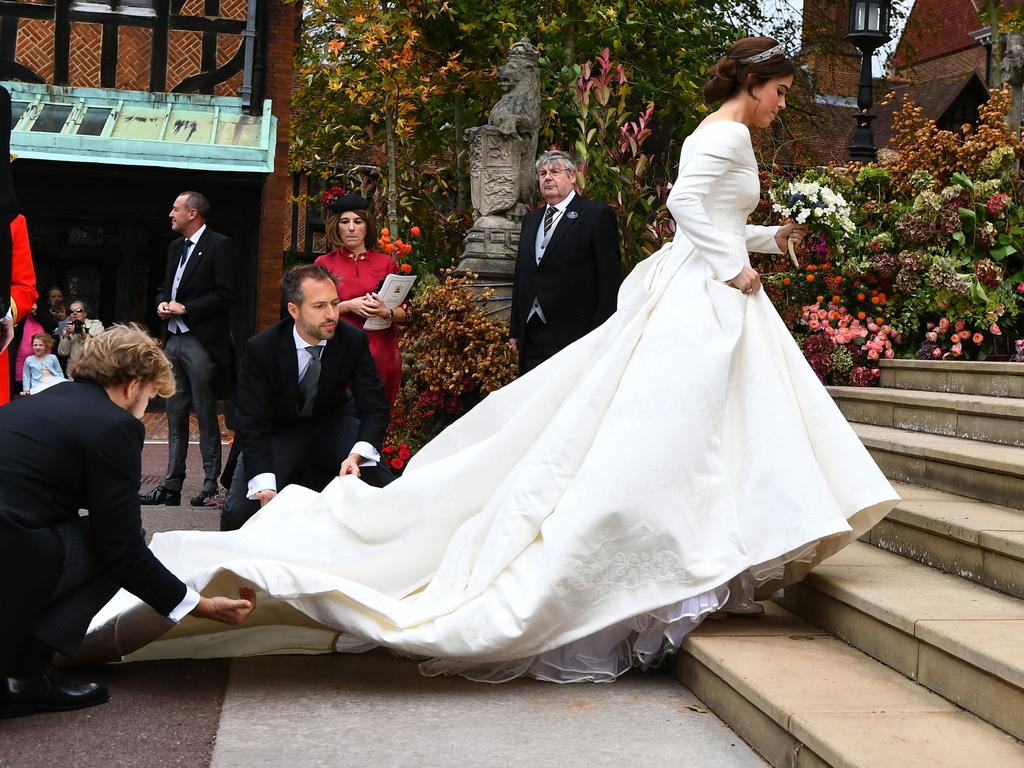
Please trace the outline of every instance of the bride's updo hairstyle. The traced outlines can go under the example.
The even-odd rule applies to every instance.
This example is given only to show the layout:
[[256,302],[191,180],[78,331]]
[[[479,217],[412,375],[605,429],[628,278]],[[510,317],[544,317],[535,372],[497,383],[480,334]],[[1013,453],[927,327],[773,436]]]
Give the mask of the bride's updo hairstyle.
[[772,79],[796,75],[796,66],[785,54],[783,47],[775,40],[769,37],[748,37],[734,43],[727,53],[708,70],[703,92],[705,102],[709,105],[725,101],[734,96],[744,87],[752,96],[752,89]]

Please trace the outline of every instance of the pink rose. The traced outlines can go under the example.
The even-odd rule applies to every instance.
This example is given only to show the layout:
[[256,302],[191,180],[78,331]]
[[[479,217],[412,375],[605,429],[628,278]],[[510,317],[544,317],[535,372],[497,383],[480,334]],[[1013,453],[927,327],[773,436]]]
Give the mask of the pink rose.
[[942,356],[942,352],[941,348],[937,347],[932,351],[932,356],[937,359],[941,357]]
[[962,343],[958,342],[951,347],[950,352],[953,356],[960,356],[962,353]]
[[869,349],[867,357],[872,360],[879,360],[879,352],[875,349]]
[[885,356],[887,359],[891,359],[894,357],[894,353],[893,349],[890,348],[885,351]]
[[997,323],[993,322],[990,326],[989,331],[992,335],[996,335],[997,336],[1001,335],[1001,330]]
[[930,331],[926,333],[926,340],[933,343],[937,342],[938,336],[937,331]]

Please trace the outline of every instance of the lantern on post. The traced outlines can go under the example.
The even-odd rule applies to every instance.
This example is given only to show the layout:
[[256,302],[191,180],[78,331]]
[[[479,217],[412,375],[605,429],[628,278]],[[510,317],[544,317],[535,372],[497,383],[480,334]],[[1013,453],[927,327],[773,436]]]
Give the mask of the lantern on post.
[[857,103],[858,111],[855,115],[856,126],[849,150],[852,160],[867,162],[874,161],[877,156],[872,125],[873,120],[877,117],[871,110],[873,103],[873,85],[872,58],[874,51],[890,40],[890,0],[852,0],[850,4],[849,29],[846,39],[861,51],[862,61]]

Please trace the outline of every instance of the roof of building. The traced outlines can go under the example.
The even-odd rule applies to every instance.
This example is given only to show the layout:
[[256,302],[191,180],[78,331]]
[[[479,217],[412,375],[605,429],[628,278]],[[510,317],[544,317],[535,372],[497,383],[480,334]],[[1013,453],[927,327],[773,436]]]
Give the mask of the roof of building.
[[[815,100],[813,113],[787,116],[786,126],[774,138],[774,143],[781,148],[778,158],[780,163],[797,165],[843,163],[849,160],[848,150],[855,124],[856,105],[853,100],[819,95]],[[891,143],[893,118],[906,96],[922,108],[924,116],[938,122],[965,91],[973,88],[981,100],[988,94],[978,73],[970,70],[939,77],[925,82],[899,83],[877,80],[875,84],[876,103],[873,110],[877,116],[873,126],[876,147],[883,148]],[[879,102],[890,92],[894,95],[884,106]]]
[[12,101],[11,153],[29,159],[238,172],[273,173],[277,117],[272,116],[270,100],[265,101],[263,116],[249,115],[243,110],[241,98],[183,94],[52,86],[19,82],[6,82]]
[[[989,25],[980,15],[984,4],[981,0],[916,0],[904,27],[904,31],[891,60],[897,70],[913,65],[929,61],[976,46],[978,42],[971,34]],[[1024,0],[1002,0],[1003,11],[1023,6]]]

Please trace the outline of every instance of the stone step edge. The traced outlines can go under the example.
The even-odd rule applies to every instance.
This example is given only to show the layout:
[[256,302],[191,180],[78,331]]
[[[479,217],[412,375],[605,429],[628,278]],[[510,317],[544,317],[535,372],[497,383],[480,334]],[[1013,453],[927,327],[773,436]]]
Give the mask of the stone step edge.
[[[954,526],[971,530],[967,535],[959,535],[939,518],[930,518],[922,511],[897,508],[860,540],[881,550],[944,572],[1017,598],[1024,598],[1024,548],[1020,543],[1024,536],[1010,542],[1005,534],[1024,533],[1016,529],[1002,528],[970,528],[968,524],[958,523]],[[1024,515],[1017,511],[1023,522]]]
[[905,359],[892,359],[879,361],[880,367],[884,369],[906,369],[932,371],[940,373],[946,372],[967,373],[1003,374],[1007,375],[1024,376],[1024,363],[1001,362],[969,361],[944,361]]
[[[850,423],[853,429],[866,447],[891,453],[927,459],[997,474],[1003,474],[1024,479],[1024,447],[1019,447],[920,432],[912,432],[895,428],[856,423]],[[995,454],[1003,458],[993,458],[991,454]]]
[[[762,700],[752,676],[734,671],[741,664],[724,659],[719,663],[706,649],[714,647],[715,637],[699,638],[697,632],[689,636],[671,662],[671,673],[774,768],[876,768],[883,763],[871,755],[863,756],[860,749],[851,750],[837,739],[829,740],[802,722],[809,714],[780,704],[780,694]],[[976,744],[979,739],[1004,758],[999,768],[1024,768],[1024,745],[989,723],[956,707],[942,697],[910,681],[899,673],[822,630],[805,623],[794,614],[775,604],[768,604],[769,616],[782,618],[793,626],[792,639],[818,639],[836,644],[832,647],[836,670],[847,669],[851,657],[877,665],[876,677],[917,689],[932,705],[925,707],[907,707],[910,718],[926,718],[932,714],[947,726],[942,735],[956,743],[966,735]],[[944,745],[927,739],[914,744],[914,729],[911,725],[896,741],[901,745],[909,745],[918,759],[885,761],[884,765],[927,766],[931,768],[962,768],[961,764],[936,758],[936,751],[941,755]],[[847,690],[826,679],[815,679],[803,674],[802,685],[827,687],[833,703],[826,712],[844,717],[842,706],[850,698]],[[850,706],[845,711],[863,718],[905,717],[901,711]],[[769,670],[785,662],[786,657],[762,651],[757,671]]]
[[827,389],[834,399],[872,403],[882,405],[893,405],[982,416],[1001,417],[1024,420],[1024,398],[1004,397],[919,390],[872,387],[858,387],[828,386]]
[[[1018,739],[1024,738],[1024,668],[1017,657],[1005,651],[1005,636],[996,635],[996,644],[978,646],[969,631],[965,635],[960,626],[979,621],[1011,631],[1024,623],[1024,601],[865,544],[855,543],[846,550],[845,561],[814,570],[802,583],[786,588],[782,603],[795,613],[883,663]],[[899,610],[899,605],[872,594],[872,587],[857,588],[864,568],[883,567],[890,576],[882,589],[901,583],[908,588],[901,574],[931,572],[944,583],[941,591],[944,602],[969,606],[983,592],[994,604],[983,611],[964,611],[962,615],[917,616]],[[866,553],[874,563],[852,564],[848,556]],[[883,565],[887,558],[899,561],[898,566]],[[998,604],[1006,606],[1005,614]]]
[[[803,585],[827,595],[879,623],[935,647],[945,653],[992,675],[1001,678],[1024,694],[1024,664],[1020,669],[1015,680],[1007,679],[1002,672],[983,660],[973,661],[966,658],[956,649],[928,637],[933,633],[918,634],[918,622],[944,621],[940,618],[919,619],[893,611],[908,624],[913,625],[913,633],[880,615],[885,610],[862,592],[844,585],[842,576],[835,573],[835,568],[824,567],[814,571],[804,580]],[[932,571],[944,581],[943,595],[951,602],[959,597],[969,602],[970,594],[980,589],[985,590],[983,586],[895,554],[861,542],[854,542],[848,550],[852,555],[869,549],[874,557],[893,558],[899,562],[891,569],[894,575],[901,569],[913,572]],[[991,594],[1005,602],[1007,608],[1024,609],[1024,600],[990,589]],[[1024,613],[1013,617],[995,616],[984,618],[977,617],[972,620],[997,621],[1013,618],[1024,622]],[[845,566],[852,569],[863,566],[849,565],[844,562],[836,562],[835,566],[841,568]],[[850,601],[851,593],[856,603]]]

